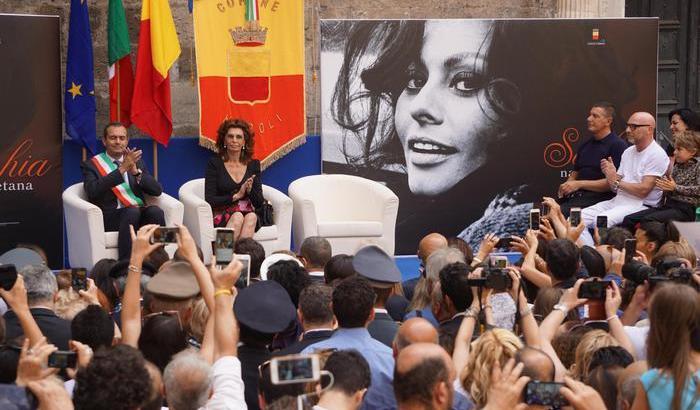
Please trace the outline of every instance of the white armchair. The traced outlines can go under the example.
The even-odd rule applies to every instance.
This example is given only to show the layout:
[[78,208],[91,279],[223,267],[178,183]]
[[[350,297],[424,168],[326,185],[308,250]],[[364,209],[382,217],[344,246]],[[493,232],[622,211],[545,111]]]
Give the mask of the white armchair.
[[304,177],[296,180],[290,184],[288,192],[294,203],[293,230],[295,249],[299,249],[304,239],[311,236],[320,236],[325,238],[331,243],[333,254],[345,253],[354,254],[359,247],[368,244],[376,244],[383,248],[388,254],[393,255],[395,247],[395,229],[399,203],[398,197],[388,188],[378,182],[355,176],[336,174],[325,174]]
[[[90,270],[96,262],[104,258],[118,258],[118,232],[105,232],[102,210],[87,200],[87,196],[81,182],[68,187],[62,194],[67,235],[69,258],[70,265],[74,267],[84,267]],[[146,196],[147,204],[159,206],[164,211],[166,226],[182,225],[184,208],[179,201],[163,192],[159,197]],[[166,250],[172,256],[176,249],[176,245],[167,245]]]
[[[213,225],[213,214],[211,206],[204,200],[204,178],[189,181],[182,186],[179,191],[179,197],[185,208],[184,221],[195,241],[201,247],[204,257],[204,261],[208,264],[212,255],[211,242],[215,237],[215,229]],[[277,250],[289,250],[291,244],[292,200],[279,190],[266,185],[262,185],[263,195],[273,206],[273,226],[261,227],[252,237],[261,244],[265,250],[266,256]]]

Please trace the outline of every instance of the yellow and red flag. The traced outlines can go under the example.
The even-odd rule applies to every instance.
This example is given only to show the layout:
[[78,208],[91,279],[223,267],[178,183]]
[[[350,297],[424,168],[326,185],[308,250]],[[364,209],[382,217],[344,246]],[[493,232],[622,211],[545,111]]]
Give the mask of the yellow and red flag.
[[225,118],[240,118],[250,122],[256,134],[255,145],[255,157],[261,160],[264,167],[305,142],[304,59],[304,29],[303,0],[239,0],[233,1],[211,0],[196,0],[193,11],[199,94],[200,122],[200,144],[214,150],[218,126]]
[[134,125],[163,145],[167,145],[172,133],[172,123],[170,85],[168,72],[180,54],[180,47],[168,0],[144,0],[142,6],[139,40],[135,80],[131,110],[131,118]]

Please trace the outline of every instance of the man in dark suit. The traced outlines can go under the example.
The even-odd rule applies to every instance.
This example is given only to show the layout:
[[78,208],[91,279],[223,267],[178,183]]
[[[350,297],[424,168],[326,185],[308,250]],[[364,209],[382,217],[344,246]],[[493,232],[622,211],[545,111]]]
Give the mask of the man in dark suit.
[[400,325],[391,317],[386,309],[386,301],[394,294],[393,290],[395,285],[401,281],[401,273],[391,257],[386,252],[376,245],[369,245],[359,250],[353,258],[353,267],[358,274],[369,281],[376,295],[374,306],[374,320],[370,322],[367,329],[372,337],[389,347],[391,347]]
[[100,207],[103,212],[105,231],[119,231],[119,259],[128,258],[131,250],[130,224],[136,230],[144,224],[166,225],[163,211],[156,206],[146,206],[145,194],[158,197],[162,192],[162,186],[147,172],[145,164],[141,159],[142,151],[129,148],[127,130],[121,123],[110,123],[105,127],[102,140],[106,151],[93,157],[81,165],[85,190],[89,201]]
[[335,318],[331,307],[332,301],[332,293],[333,289],[329,286],[324,284],[312,284],[301,291],[299,298],[299,305],[297,311],[299,321],[304,331],[300,340],[285,348],[274,353],[273,356],[280,356],[294,354],[298,354],[308,346],[315,343],[328,339],[332,334],[335,323]]
[[[54,312],[54,299],[58,290],[56,279],[53,273],[46,266],[30,265],[20,270],[19,274],[23,277],[26,290],[27,303],[30,309],[30,313],[48,342],[55,345],[60,350],[69,350],[68,342],[71,338],[71,322],[58,317]],[[13,341],[24,333],[20,324],[16,311],[10,310],[3,315],[5,322],[6,340]]]

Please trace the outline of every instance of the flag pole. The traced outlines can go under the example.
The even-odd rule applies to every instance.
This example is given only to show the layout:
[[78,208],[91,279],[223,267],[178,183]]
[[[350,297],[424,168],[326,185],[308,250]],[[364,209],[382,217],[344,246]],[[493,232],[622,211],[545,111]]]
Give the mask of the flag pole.
[[118,59],[115,63],[115,73],[116,83],[117,105],[117,111],[116,118],[118,122],[121,122],[121,111],[120,78],[119,61]]
[[158,147],[157,143],[155,139],[152,140],[153,144],[153,156],[154,170],[154,174],[153,174],[155,179],[158,180],[158,156],[157,151],[158,153]]
[[87,152],[85,147],[82,147],[82,160],[83,162],[86,161],[87,157]]

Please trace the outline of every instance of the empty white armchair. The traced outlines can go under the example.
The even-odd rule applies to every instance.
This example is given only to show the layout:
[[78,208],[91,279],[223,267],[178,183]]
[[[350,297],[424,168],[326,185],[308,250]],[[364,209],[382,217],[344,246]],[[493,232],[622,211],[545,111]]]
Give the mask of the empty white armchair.
[[388,188],[378,182],[355,176],[336,174],[324,174],[304,177],[291,183],[288,192],[294,203],[293,232],[295,249],[299,249],[304,239],[311,236],[320,236],[325,238],[331,243],[333,254],[345,253],[354,254],[359,247],[368,244],[376,244],[383,248],[388,254],[393,255],[395,247],[395,229],[399,203],[398,197]]
[[[81,182],[68,187],[62,194],[68,244],[69,262],[72,267],[84,267],[90,270],[96,262],[104,258],[118,258],[118,232],[105,232],[102,210],[87,200],[87,196]],[[164,211],[166,226],[182,225],[184,208],[179,201],[165,193],[157,197],[146,196],[147,205],[156,205]],[[176,245],[167,245],[166,249],[171,256],[176,249]]]
[[[212,255],[211,243],[215,237],[215,229],[213,223],[213,214],[211,206],[204,200],[204,178],[189,181],[182,186],[179,191],[179,197],[185,208],[184,221],[195,241],[202,249],[205,263],[209,263]],[[263,195],[273,206],[273,225],[261,228],[254,234],[253,239],[259,242],[265,250],[266,256],[277,250],[289,250],[291,244],[292,200],[283,193],[276,189],[266,185],[262,185]]]

